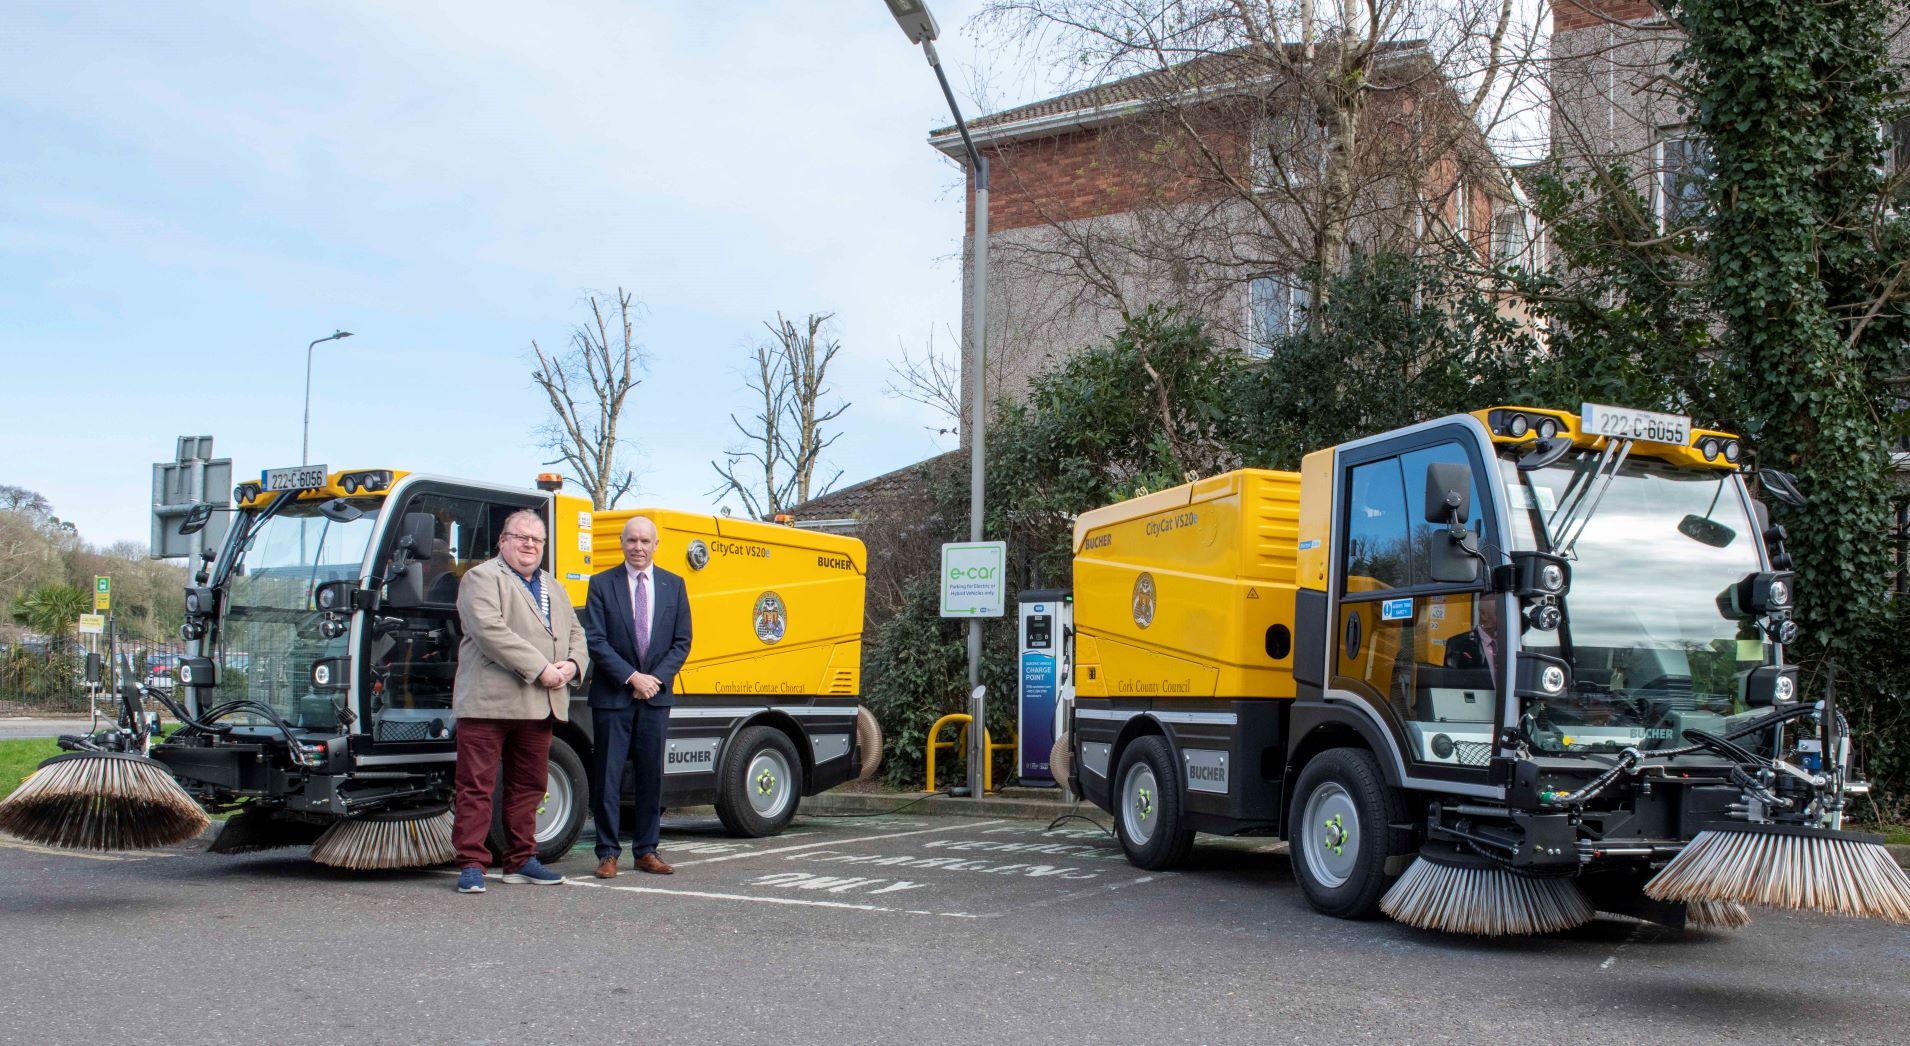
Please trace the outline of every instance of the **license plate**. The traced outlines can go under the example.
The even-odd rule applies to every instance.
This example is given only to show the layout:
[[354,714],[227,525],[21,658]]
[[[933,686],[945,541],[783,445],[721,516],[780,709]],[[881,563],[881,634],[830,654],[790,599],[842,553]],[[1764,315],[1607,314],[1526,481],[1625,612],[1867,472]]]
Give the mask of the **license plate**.
[[292,491],[321,488],[328,483],[328,469],[322,465],[263,470],[261,478],[261,486],[264,491]]
[[1640,441],[1685,446],[1690,444],[1691,422],[1688,417],[1589,403],[1584,403],[1581,409],[1581,428],[1586,434]]

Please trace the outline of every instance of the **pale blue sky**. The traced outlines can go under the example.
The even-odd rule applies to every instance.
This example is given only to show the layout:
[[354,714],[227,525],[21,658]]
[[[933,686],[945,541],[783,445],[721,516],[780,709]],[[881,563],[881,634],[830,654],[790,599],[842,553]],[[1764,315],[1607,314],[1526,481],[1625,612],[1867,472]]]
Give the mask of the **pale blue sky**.
[[[338,467],[385,465],[526,484],[540,468],[532,433],[546,412],[528,381],[527,344],[561,345],[587,290],[627,285],[648,308],[642,332],[655,364],[630,406],[644,477],[638,502],[704,508],[712,458],[732,439],[725,414],[743,408],[742,357],[774,312],[836,311],[843,348],[836,388],[852,404],[833,458],[853,482],[941,451],[926,411],[881,395],[896,344],[959,325],[960,172],[923,143],[947,113],[930,71],[877,1],[494,3],[11,3],[0,9],[0,344],[9,380],[0,396],[0,480],[40,491],[93,542],[146,538],[151,462],[170,456],[175,435],[211,433],[240,474],[297,462],[305,343],[342,326],[357,337],[320,346],[313,387],[312,460]],[[937,0],[946,61],[963,68],[975,62],[975,41],[958,30],[980,0]]]

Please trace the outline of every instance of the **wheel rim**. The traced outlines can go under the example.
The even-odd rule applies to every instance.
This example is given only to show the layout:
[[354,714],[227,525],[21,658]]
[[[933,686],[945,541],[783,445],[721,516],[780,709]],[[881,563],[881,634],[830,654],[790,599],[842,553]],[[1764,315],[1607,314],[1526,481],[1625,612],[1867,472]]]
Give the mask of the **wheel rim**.
[[538,808],[534,838],[538,844],[546,843],[563,832],[571,817],[575,804],[575,792],[569,775],[553,763],[548,769],[546,790]]
[[778,816],[792,797],[792,776],[789,765],[781,753],[773,749],[765,749],[755,754],[749,765],[744,784],[751,807],[757,815],[768,818]]
[[1302,844],[1306,861],[1322,884],[1330,888],[1342,885],[1352,877],[1359,858],[1359,848],[1362,844],[1357,806],[1345,788],[1335,782],[1326,782],[1316,788],[1308,799],[1302,822]]
[[1146,762],[1137,762],[1126,774],[1122,788],[1122,820],[1131,841],[1138,845],[1145,845],[1152,837],[1157,829],[1160,815],[1158,783],[1152,768]]

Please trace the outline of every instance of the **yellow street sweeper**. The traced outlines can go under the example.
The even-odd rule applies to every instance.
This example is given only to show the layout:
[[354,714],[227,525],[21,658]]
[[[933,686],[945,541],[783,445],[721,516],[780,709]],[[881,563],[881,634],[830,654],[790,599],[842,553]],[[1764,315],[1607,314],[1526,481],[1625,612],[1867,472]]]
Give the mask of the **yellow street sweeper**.
[[[1171,866],[1187,854],[1196,833],[1277,834],[1289,840],[1295,877],[1314,908],[1344,918],[1383,912],[1417,926],[1483,934],[1546,932],[1586,922],[1597,908],[1675,925],[1742,926],[1746,903],[1910,920],[1910,885],[1876,838],[1841,831],[1846,797],[1864,787],[1850,776],[1848,738],[1833,701],[1806,703],[1782,650],[1795,637],[1794,584],[1781,534],[1746,485],[1738,439],[1674,416],[1588,404],[1578,413],[1503,406],[1408,427],[1308,454],[1299,473],[1240,469],[1083,514],[1074,526],[1074,697],[1057,751],[1070,787],[1112,814],[1127,857],[1145,869]],[[1802,497],[1785,474],[1758,472],[1762,492],[1789,502]]]
[[[657,509],[597,511],[546,475],[533,490],[380,468],[336,471],[312,466],[268,471],[236,489],[232,524],[185,594],[189,648],[172,695],[147,690],[142,699],[172,703],[184,726],[161,743],[151,743],[139,725],[89,738],[68,760],[99,769],[44,793],[34,807],[0,803],[0,829],[70,843],[77,834],[57,827],[76,816],[142,822],[126,788],[93,788],[102,774],[144,773],[148,789],[182,788],[205,811],[232,813],[212,849],[231,852],[310,844],[317,860],[349,867],[411,867],[450,859],[447,806],[455,757],[452,689],[459,639],[456,596],[463,571],[495,554],[502,519],[525,507],[543,515],[550,537],[545,565],[580,608],[590,574],[622,563],[618,534],[633,514],[653,519],[662,538],[659,562],[684,577],[692,611],[695,644],[677,680],[665,757],[663,802],[670,807],[711,802],[730,831],[754,837],[782,831],[802,798],[875,770],[881,734],[858,700],[866,560],[864,545],[853,538],[772,524]],[[535,826],[538,854],[547,861],[569,850],[586,820],[592,738],[581,679],[550,748],[547,792]],[[94,829],[87,846],[174,841]],[[209,505],[184,524],[203,527]]]

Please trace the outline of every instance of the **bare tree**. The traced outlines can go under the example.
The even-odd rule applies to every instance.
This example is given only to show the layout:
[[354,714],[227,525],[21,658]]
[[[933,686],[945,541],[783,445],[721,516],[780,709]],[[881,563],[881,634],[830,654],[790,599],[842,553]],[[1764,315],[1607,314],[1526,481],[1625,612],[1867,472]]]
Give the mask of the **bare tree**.
[[846,401],[826,408],[828,368],[842,346],[828,332],[834,314],[810,313],[800,326],[778,313],[774,323],[764,323],[773,338],[759,343],[752,352],[753,373],[746,378],[746,387],[755,395],[755,410],[747,423],[732,413],[731,419],[744,441],[727,449],[724,462],[710,462],[721,481],[709,492],[720,499],[736,496],[747,514],[760,519],[772,518],[792,506],[828,491],[841,476],[840,471],[819,486],[815,481],[822,454],[841,434],[827,434],[825,428],[848,408]]
[[1040,141],[1003,147],[996,170],[998,189],[1021,194],[1043,218],[1043,236],[1001,237],[1004,266],[1075,287],[1085,302],[1130,312],[1147,301],[1171,297],[1218,319],[1237,323],[1239,287],[1262,276],[1314,274],[1313,300],[1352,252],[1420,251],[1428,244],[1486,251],[1489,225],[1473,213],[1488,209],[1467,190],[1509,200],[1512,194],[1489,141],[1498,127],[1523,115],[1537,69],[1543,20],[1528,0],[994,0],[982,18],[983,27],[1057,67],[1085,70],[1074,86],[1090,93],[1090,106],[1124,112],[1094,132],[1099,162],[1117,168],[1141,206],[1113,214],[1083,217],[1069,204],[1065,188],[1023,182],[1015,150],[1049,148]]
[[[898,342],[898,355],[889,361],[889,380],[884,389],[886,395],[932,409],[941,425],[929,427],[938,435],[954,435],[958,433],[964,409],[960,351],[938,348],[932,326],[919,357],[906,343]],[[952,332],[948,331],[950,345],[959,343]]]
[[554,417],[540,431],[543,447],[556,455],[544,464],[562,464],[589,494],[596,509],[612,508],[635,484],[635,471],[623,465],[618,451],[628,444],[617,435],[620,419],[628,395],[642,380],[637,376],[647,365],[648,355],[634,337],[635,314],[639,307],[631,294],[619,286],[613,302],[589,295],[590,321],[573,327],[566,351],[546,353],[534,340],[531,347],[537,365],[531,378],[548,397]]

